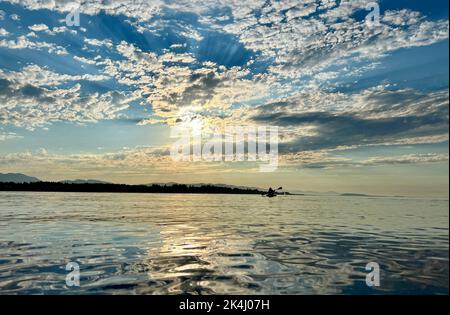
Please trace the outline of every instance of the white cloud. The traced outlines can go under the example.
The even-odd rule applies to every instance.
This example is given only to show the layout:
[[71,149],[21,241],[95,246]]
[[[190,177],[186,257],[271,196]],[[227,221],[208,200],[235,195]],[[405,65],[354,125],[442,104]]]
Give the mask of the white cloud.
[[33,31],[36,32],[44,31],[49,30],[48,26],[45,24],[36,24],[34,25],[28,27],[28,28]]
[[20,16],[16,14],[12,14],[11,16],[10,14],[10,18],[15,21],[19,21],[20,20]]
[[0,36],[6,36],[10,34],[8,31],[3,28],[0,28]]
[[112,46],[112,41],[108,39],[100,40],[98,39],[84,38],[84,42],[90,45],[97,46],[105,46],[109,48],[113,47]]
[[32,130],[38,127],[42,127],[57,121],[68,121],[78,123],[91,123],[103,120],[114,119],[123,110],[127,108],[129,101],[133,99],[132,96],[125,93],[113,92],[109,92],[102,94],[96,93],[89,95],[83,95],[80,91],[80,85],[77,84],[71,88],[51,90],[44,88],[34,88],[29,86],[21,87],[10,87],[6,94],[0,94],[0,123],[4,125],[14,125]]
[[96,64],[96,61],[94,60],[89,59],[82,57],[78,56],[74,56],[73,59],[86,64],[90,64],[91,65]]
[[68,53],[65,48],[52,43],[44,42],[36,42],[29,40],[29,38],[23,35],[21,35],[15,39],[9,40],[4,39],[0,41],[0,47],[4,47],[10,49],[37,49],[35,50],[47,49],[48,53],[53,53],[59,55],[67,55]]
[[28,65],[20,71],[5,71],[0,69],[0,78],[6,79],[19,85],[30,85],[38,87],[45,86],[57,86],[69,81],[101,81],[110,79],[105,75],[81,74],[83,75],[70,75],[57,73],[41,67],[37,65]]
[[[200,21],[211,24],[213,28],[233,34],[249,49],[262,52],[265,57],[275,58],[275,62],[269,70],[279,77],[297,78],[303,75],[317,74],[325,68],[345,58],[378,58],[386,53],[397,49],[431,44],[448,38],[448,20],[428,21],[420,13],[406,9],[385,11],[381,20],[381,26],[375,30],[368,29],[364,21],[357,21],[351,17],[358,11],[368,12],[365,5],[374,1],[368,0],[321,1],[307,0],[301,2],[288,0],[269,2],[258,0],[245,1],[233,0],[221,3],[214,0],[181,0],[172,2],[139,0],[108,1],[94,0],[85,5],[81,0],[68,2],[23,0],[10,0],[31,9],[39,9],[43,8],[66,13],[76,7],[80,7],[83,13],[93,15],[103,10],[108,14],[125,16],[136,19],[139,23],[129,22],[141,31],[146,30],[158,34],[168,22],[161,18],[167,9],[182,12],[191,12],[199,15]],[[197,30],[188,25],[177,23],[180,35],[200,41],[202,37]],[[219,9],[229,9],[230,15],[225,21],[234,21],[225,25],[219,24],[224,20],[210,15],[210,13]],[[111,49],[112,43],[106,40],[86,39],[86,43],[96,46],[105,46]],[[149,24],[149,18],[159,16]]]
[[76,30],[71,30],[69,29],[65,26],[61,26],[57,27],[53,27],[51,31],[52,34],[68,32],[69,31],[75,34],[77,33]]
[[136,95],[130,92],[121,92],[111,91],[103,94],[97,93],[86,94],[81,89],[81,85],[77,83],[70,88],[58,88],[60,84],[76,81],[99,81],[109,79],[104,75],[94,75],[90,74],[74,75],[60,74],[35,65],[28,65],[20,71],[10,71],[0,70],[0,78],[2,85],[0,92],[0,123],[5,125],[9,124],[30,129],[41,127],[56,121],[68,121],[80,123],[95,122],[99,120],[116,118],[119,113],[128,107],[129,102],[136,99]]

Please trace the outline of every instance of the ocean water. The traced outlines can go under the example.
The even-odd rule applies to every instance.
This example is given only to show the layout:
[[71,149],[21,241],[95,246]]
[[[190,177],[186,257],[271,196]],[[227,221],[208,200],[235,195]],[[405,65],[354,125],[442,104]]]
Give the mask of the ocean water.
[[[298,196],[280,196],[270,199],[259,196],[233,195],[132,194],[0,192],[0,294],[356,294],[448,294],[449,268],[449,203],[447,199]],[[369,287],[366,283],[366,266],[370,261],[379,264],[380,285]],[[78,263],[80,279],[79,286],[73,286],[65,281],[72,276],[65,266],[70,262]]]

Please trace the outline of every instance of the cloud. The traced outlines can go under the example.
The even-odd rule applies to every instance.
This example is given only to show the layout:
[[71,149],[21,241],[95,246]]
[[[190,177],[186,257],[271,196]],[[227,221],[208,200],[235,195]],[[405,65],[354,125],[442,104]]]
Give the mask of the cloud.
[[112,119],[117,117],[120,112],[128,107],[129,102],[133,99],[133,95],[122,92],[117,92],[113,91],[101,94],[95,93],[87,95],[83,95],[80,90],[81,86],[77,83],[73,87],[65,89],[51,89],[44,87],[35,86],[28,84],[18,85],[6,79],[0,79],[0,123],[3,125],[13,125],[32,130],[38,127],[42,127],[56,121],[68,121],[78,123],[96,122],[100,120]]
[[[69,29],[65,26],[61,26],[53,27],[51,30],[46,24],[40,23],[42,24],[36,24],[28,27],[32,32],[31,34],[35,34],[34,32],[44,32],[49,35],[53,36],[59,33],[70,32],[73,34],[77,34],[77,32],[78,31]],[[38,37],[36,36],[34,35],[34,37]]]
[[93,65],[96,64],[96,61],[90,59],[84,58],[86,57],[74,56],[73,59],[82,63]]
[[[239,37],[246,47],[252,50],[261,52],[268,58],[276,58],[270,70],[280,76],[294,78],[306,75],[313,75],[332,65],[342,63],[347,57],[346,63],[363,58],[370,59],[378,58],[388,52],[402,48],[428,45],[448,38],[448,20],[442,20],[433,22],[425,20],[419,13],[408,10],[394,11],[388,11],[380,27],[376,29],[369,29],[364,20],[360,21],[353,18],[353,14],[358,11],[364,11],[366,6],[370,1],[342,1],[340,5],[329,6],[325,11],[319,11],[315,1],[308,1],[303,3],[303,8],[298,6],[298,2],[286,1],[269,3],[265,7],[253,1],[252,9],[244,10],[244,13],[238,12],[239,5],[233,8],[234,22],[227,25],[222,29]],[[303,16],[309,16],[306,20]],[[402,23],[402,27],[397,26]]]
[[370,158],[362,162],[363,165],[386,165],[409,164],[421,164],[439,162],[448,162],[450,156],[447,154],[425,153],[427,154],[415,154],[405,155],[393,157],[376,157]]
[[112,47],[112,41],[108,39],[101,40],[92,38],[84,38],[84,42],[90,45],[95,46],[104,46],[110,48]]
[[15,39],[9,40],[4,39],[0,40],[0,47],[4,47],[10,49],[34,49],[38,50],[45,49],[51,54],[62,55],[69,55],[66,49],[53,43],[43,42],[36,42],[32,41],[23,34]]
[[159,55],[155,53],[145,52],[131,44],[123,41],[116,47],[117,52],[124,56],[124,60],[99,59],[96,64],[100,68],[104,68],[103,72],[114,76],[119,83],[133,87],[145,101],[143,104],[151,105],[154,117],[168,119],[168,123],[175,120],[179,110],[186,107],[203,107],[205,111],[212,111],[216,109],[223,111],[227,110],[233,103],[259,97],[265,93],[263,85],[251,80],[245,79],[249,72],[239,67],[226,68],[212,62],[202,63],[196,60],[191,54],[183,53],[166,52]]
[[13,21],[20,21],[20,16],[16,14],[11,14],[10,17]]
[[414,154],[370,157],[363,159],[354,159],[350,157],[335,156],[326,151],[306,151],[297,153],[284,155],[282,159],[283,167],[288,168],[322,169],[345,168],[351,168],[374,167],[396,165],[420,165],[436,163],[443,163],[448,162],[449,158],[448,153],[432,153]]
[[0,130],[0,141],[4,141],[12,139],[16,139],[23,138],[23,137],[15,133],[11,132],[4,132]]
[[64,13],[70,12],[79,7],[81,13],[89,15],[97,15],[101,10],[111,15],[120,15],[138,18],[146,21],[160,12],[162,6],[164,6],[164,1],[154,0],[134,0],[114,1],[92,0],[87,3],[83,0],[63,1],[31,0],[7,0],[14,4],[19,4],[31,10],[46,9]]
[[6,79],[11,82],[18,85],[29,85],[37,87],[46,86],[52,86],[56,87],[66,82],[75,81],[102,81],[110,79],[110,77],[103,75],[86,74],[78,75],[74,75],[62,74],[51,71],[46,68],[42,68],[36,64],[26,66],[20,71],[5,71],[0,69],[0,78]]
[[[95,15],[102,11],[109,15],[126,16],[138,32],[151,32],[157,35],[169,27],[176,27],[180,36],[200,42],[204,39],[204,25],[218,32],[234,35],[250,51],[257,53],[259,62],[272,60],[263,77],[254,76],[251,80],[246,76],[237,77],[233,81],[237,88],[232,91],[238,94],[239,89],[251,84],[267,91],[279,90],[279,93],[291,93],[298,90],[302,77],[312,77],[311,84],[317,84],[348,73],[348,66],[357,61],[365,60],[370,61],[377,60],[389,52],[399,49],[433,44],[448,38],[448,20],[429,21],[421,13],[407,9],[399,10],[388,10],[383,13],[380,27],[373,29],[368,28],[365,21],[354,17],[355,13],[366,12],[366,5],[372,1],[364,0],[335,2],[337,1],[269,1],[255,0],[242,2],[233,0],[222,3],[213,0],[199,1],[177,1],[173,2],[136,0],[112,1],[93,0],[87,6],[81,1],[62,2],[53,1],[10,0],[29,9],[47,9],[59,12],[68,12],[79,6],[84,14]],[[186,88],[175,91],[165,88],[167,93],[177,95],[175,100],[161,92],[146,99],[156,108],[166,107],[171,108],[178,107],[177,103],[187,102],[198,97],[198,103],[205,102],[205,91],[198,87]],[[201,24],[174,22],[173,17],[176,13],[193,14]],[[84,42],[91,46],[114,48],[110,39],[85,38]],[[144,70],[140,67],[133,78],[129,73],[121,82],[130,85],[138,80],[140,75]],[[143,61],[129,60],[129,65],[121,64],[122,70],[129,66],[138,67],[143,65]],[[171,70],[188,75],[186,68],[167,67]],[[110,70],[116,65],[105,58],[104,65]],[[146,82],[152,74],[147,71],[141,79]],[[170,83],[179,84],[181,79],[175,75]],[[239,102],[242,98],[238,96],[229,101]],[[333,71],[325,71],[330,66],[338,67]],[[144,55],[148,52],[136,51],[131,53]],[[214,74],[218,80],[222,79],[216,70]],[[207,101],[216,93],[212,92],[206,97]],[[118,49],[124,49],[124,43],[120,43]],[[163,57],[158,55],[159,62],[164,62]],[[212,12],[222,12],[221,16],[217,16]],[[176,58],[186,58],[187,56],[176,55]],[[184,63],[195,64],[192,60]]]
[[[301,96],[282,100],[257,107],[255,111],[247,118],[262,124],[280,126],[282,133],[290,129],[297,137],[288,135],[280,145],[280,152],[296,152],[304,150],[310,150],[333,149],[344,146],[355,146],[405,142],[420,138],[423,140],[427,139],[431,142],[435,141],[448,133],[448,91],[444,91],[424,94],[409,90],[392,91],[384,90],[374,90],[370,93],[365,91],[345,99],[350,105],[331,109],[321,107],[322,111],[315,111],[313,106],[309,106],[309,102]],[[340,97],[332,94],[329,98],[334,101]],[[314,132],[307,134],[301,131],[305,128]],[[321,104],[325,104],[326,100],[321,99]]]
[[0,36],[5,36],[9,35],[9,32],[3,28],[0,28]]
[[[165,147],[151,147],[142,146],[131,148],[124,148],[115,152],[74,154],[61,154],[50,152],[44,149],[14,153],[0,155],[0,166],[6,170],[15,170],[20,169],[35,174],[43,174],[42,179],[54,178],[61,180],[63,176],[67,178],[76,177],[80,174],[93,178],[101,178],[110,177],[119,178],[123,177],[125,181],[129,181],[131,175],[135,182],[145,183],[150,178],[165,176],[169,173],[184,176],[188,174],[211,174],[212,171],[218,174],[224,174],[232,172],[258,172],[258,167],[250,168],[247,164],[244,169],[241,163],[214,163],[200,162],[194,163],[173,161],[169,154],[169,149]],[[334,156],[325,151],[305,151],[300,153],[283,155],[280,159],[280,171],[292,169],[320,169],[377,167],[391,165],[422,165],[436,163],[447,163],[449,158],[446,153],[432,153],[368,157],[362,160],[345,157]],[[43,168],[46,173],[42,173]]]
[[194,171],[197,174],[208,174],[213,168],[218,172],[229,172],[229,169],[218,163],[204,163],[174,162],[170,156],[168,148],[162,147],[147,147],[124,148],[119,151],[93,154],[59,154],[50,152],[46,150],[28,151],[16,153],[0,154],[0,168],[7,170],[20,169],[33,174],[41,174],[43,169],[48,171],[39,178],[45,179],[52,177],[61,180],[63,176],[67,178],[75,177],[81,173],[93,178],[98,177],[104,178],[105,174],[117,178],[123,177],[126,182],[130,182],[130,176],[144,184],[148,178],[165,176],[168,172],[180,174],[190,174]]
[[[308,160],[311,166],[354,163],[329,154],[334,150],[380,145],[435,143],[448,140],[448,90],[427,92],[376,82],[364,90],[353,92],[340,92],[334,89],[342,82],[355,82],[367,72],[377,69],[388,55],[400,49],[428,46],[448,39],[448,19],[431,19],[419,12],[410,9],[384,10],[378,27],[370,28],[365,22],[367,0],[344,1],[300,1],[232,0],[224,2],[213,0],[148,1],[144,0],[105,1],[101,0],[83,1],[9,0],[30,10],[46,9],[65,14],[79,6],[84,14],[93,16],[103,12],[133,27],[133,34],[111,34],[79,28],[75,30],[62,26],[50,28],[42,23],[30,26],[31,33],[0,40],[0,47],[12,49],[31,49],[66,55],[79,48],[72,56],[79,74],[62,74],[40,65],[27,65],[20,70],[0,70],[0,122],[26,128],[42,127],[55,121],[94,122],[104,119],[117,119],[130,102],[136,102],[149,112],[148,116],[134,121],[139,124],[172,124],[187,117],[197,116],[207,124],[250,125],[276,125],[280,127],[280,152],[288,159],[291,155],[307,161],[306,151],[319,154],[310,158],[324,159],[321,164]],[[94,92],[88,83],[109,81],[109,92]],[[77,35],[61,47],[61,34],[70,31]],[[39,31],[53,36],[47,42],[37,41]],[[241,53],[248,54],[235,62],[232,57]],[[96,74],[85,74],[83,69],[97,69]],[[113,157],[118,160],[125,156],[123,152]],[[374,160],[365,164],[388,163]],[[168,34],[170,28],[176,35]]]
[[36,32],[44,31],[49,30],[48,26],[45,24],[36,24],[34,25],[28,27],[28,28],[33,31]]

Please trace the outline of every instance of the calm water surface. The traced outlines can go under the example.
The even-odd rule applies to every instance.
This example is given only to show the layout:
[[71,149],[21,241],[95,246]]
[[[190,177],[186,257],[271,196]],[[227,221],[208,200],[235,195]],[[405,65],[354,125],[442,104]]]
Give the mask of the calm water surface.
[[[58,193],[38,193],[0,192],[0,294],[301,294],[448,294],[449,268],[449,204],[447,199],[426,199],[302,196],[281,196],[270,199],[258,196],[232,195]],[[381,269],[381,286],[376,288],[365,286],[367,262],[377,262]],[[67,273],[65,267],[68,262],[77,262],[80,267],[80,287],[67,287],[65,280]]]

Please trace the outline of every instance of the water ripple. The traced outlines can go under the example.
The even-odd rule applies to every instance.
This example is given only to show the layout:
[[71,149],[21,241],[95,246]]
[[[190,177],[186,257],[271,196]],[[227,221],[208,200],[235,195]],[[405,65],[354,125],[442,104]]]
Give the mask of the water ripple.
[[[271,200],[257,196],[206,195],[42,193],[22,193],[0,192],[0,294],[341,294],[448,294],[448,200],[430,200],[424,199],[285,196]],[[381,269],[381,286],[376,288],[365,286],[367,262],[378,262]],[[67,287],[65,280],[68,273],[64,268],[69,261],[80,265],[80,287]]]

